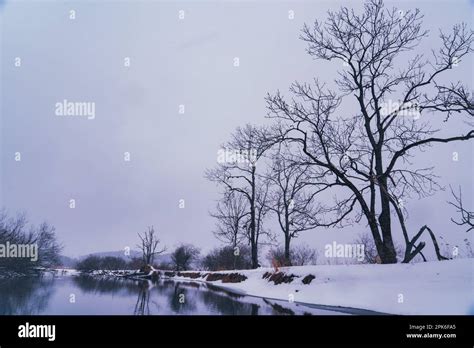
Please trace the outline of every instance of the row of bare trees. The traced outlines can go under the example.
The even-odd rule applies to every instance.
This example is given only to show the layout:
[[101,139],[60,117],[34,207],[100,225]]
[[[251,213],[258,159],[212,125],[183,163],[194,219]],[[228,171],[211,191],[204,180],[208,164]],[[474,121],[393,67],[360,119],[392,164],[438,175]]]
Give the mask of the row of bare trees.
[[[349,224],[366,223],[382,263],[397,263],[397,256],[394,240],[394,230],[400,230],[405,244],[403,262],[409,262],[424,250],[426,244],[419,239],[425,231],[430,235],[439,261],[446,258],[440,254],[434,231],[425,224],[415,234],[407,228],[406,202],[414,197],[421,198],[429,196],[442,188],[432,167],[419,166],[414,158],[416,153],[428,151],[432,146],[471,140],[474,136],[473,122],[474,106],[472,92],[460,82],[447,83],[451,71],[471,54],[474,34],[465,23],[455,25],[450,33],[439,32],[440,46],[428,56],[416,50],[429,33],[421,27],[423,17],[419,10],[400,11],[395,8],[385,8],[382,0],[369,0],[360,14],[346,7],[329,13],[326,21],[317,21],[311,26],[305,25],[300,38],[307,43],[307,52],[313,59],[339,62],[340,66],[332,88],[317,79],[310,83],[293,82],[287,96],[279,91],[266,96],[268,116],[273,122],[270,126],[262,127],[248,125],[238,128],[223,147],[226,151],[238,151],[239,155],[220,163],[206,172],[206,177],[220,186],[223,195],[213,216],[217,218],[216,236],[235,248],[245,242],[251,247],[252,267],[258,267],[258,248],[271,234],[264,221],[270,212],[275,215],[284,238],[285,257],[290,260],[291,240],[303,231],[320,227],[340,227]],[[452,203],[462,215],[455,223],[472,226],[472,214],[464,208],[459,194]],[[465,132],[451,134],[449,125],[454,117],[464,117]],[[334,197],[331,202],[322,197]]]

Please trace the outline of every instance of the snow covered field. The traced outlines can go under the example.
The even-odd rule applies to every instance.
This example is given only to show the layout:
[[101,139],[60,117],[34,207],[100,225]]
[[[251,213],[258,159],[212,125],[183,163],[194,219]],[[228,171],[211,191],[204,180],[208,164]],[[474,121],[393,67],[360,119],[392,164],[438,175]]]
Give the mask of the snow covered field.
[[[265,272],[275,272],[270,268],[261,268],[252,270],[215,272],[218,273],[239,273],[249,278],[239,283],[224,283],[220,280],[208,282],[200,278],[196,279],[242,294],[305,303],[358,308],[393,314],[462,315],[474,315],[474,259],[460,259],[447,261],[410,264],[370,265],[323,265],[280,268],[280,272],[297,276],[291,283],[275,284],[262,277]],[[310,274],[316,276],[309,284],[303,284],[301,279]],[[178,278],[189,279],[184,277],[173,277]]]

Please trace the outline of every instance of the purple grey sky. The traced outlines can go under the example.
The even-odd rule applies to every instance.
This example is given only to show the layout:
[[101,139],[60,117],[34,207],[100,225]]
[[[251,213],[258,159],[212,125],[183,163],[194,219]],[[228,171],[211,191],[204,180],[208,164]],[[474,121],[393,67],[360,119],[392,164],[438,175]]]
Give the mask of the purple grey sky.
[[[1,6],[2,39],[1,180],[0,205],[11,212],[26,211],[34,224],[45,219],[55,225],[66,255],[75,256],[96,251],[115,250],[137,245],[137,233],[153,224],[165,245],[171,248],[179,242],[195,243],[205,251],[219,244],[212,234],[214,221],[208,214],[218,197],[215,185],[203,179],[204,170],[215,165],[218,148],[235,128],[248,122],[259,124],[266,123],[264,96],[278,89],[285,91],[293,80],[310,82],[314,77],[333,83],[339,64],[315,62],[305,52],[305,45],[298,37],[303,24],[324,18],[328,9],[336,9],[342,4],[360,9],[362,1],[204,1],[200,2],[142,1],[72,2],[40,1],[6,1]],[[418,156],[416,161],[436,166],[441,185],[463,186],[466,205],[472,207],[473,185],[473,142],[437,146]],[[425,15],[425,27],[432,32],[418,50],[425,53],[439,45],[438,28],[449,29],[453,24],[463,22],[472,23],[474,2],[461,1],[402,1],[385,3],[405,9],[419,7]],[[409,226],[412,232],[427,222],[440,235],[453,244],[459,243],[468,235],[449,221],[454,212],[447,204],[449,192],[439,192],[431,198],[407,202],[410,213]],[[342,230],[318,230],[305,232],[298,241],[322,249],[325,243],[351,241],[366,228],[363,224]],[[55,104],[64,100],[96,102],[95,119],[55,116]],[[472,56],[451,72],[451,79],[461,80],[472,88],[473,64]],[[445,134],[465,133],[467,125],[453,119]],[[123,161],[124,152],[131,152],[131,162]],[[451,161],[453,151],[459,152],[459,162]],[[21,57],[22,67],[14,67],[15,57]],[[124,57],[130,57],[131,67],[123,67]],[[69,199],[76,199],[76,209],[69,209]],[[14,160],[14,152],[21,152],[21,163]],[[76,20],[69,20],[70,10],[76,10]],[[239,57],[240,67],[233,67],[233,57]],[[179,209],[179,199],[185,199],[185,209]],[[185,114],[178,113],[180,103],[185,105]],[[179,20],[179,10],[185,10],[185,19]],[[287,19],[290,9],[296,14],[293,20]]]

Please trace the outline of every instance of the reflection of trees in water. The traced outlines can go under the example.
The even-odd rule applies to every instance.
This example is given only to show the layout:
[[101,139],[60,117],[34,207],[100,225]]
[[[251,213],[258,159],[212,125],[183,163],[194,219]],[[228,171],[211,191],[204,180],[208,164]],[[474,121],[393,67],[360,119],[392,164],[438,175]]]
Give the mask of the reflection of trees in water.
[[242,301],[245,296],[233,293],[212,285],[208,284],[198,292],[196,297],[199,301],[204,303],[211,313],[226,315],[259,315],[266,309],[271,309],[270,313],[273,315],[295,315],[294,311],[284,306],[283,304],[273,303],[264,299],[262,305],[254,303],[249,303]]
[[89,276],[81,276],[73,278],[75,285],[84,292],[102,295],[114,295],[137,296],[137,301],[136,301],[133,314],[138,315],[150,315],[150,308],[149,304],[150,300],[150,287],[153,286],[151,282],[144,280],[136,280],[117,278],[104,278]]
[[137,293],[138,289],[137,285],[141,281],[133,281],[128,279],[114,278],[98,278],[91,276],[80,276],[78,277],[73,277],[73,281],[76,286],[81,290],[87,293],[95,293],[103,295],[108,294],[116,295],[117,294],[131,295]]
[[40,276],[36,277],[26,277],[4,280],[0,281],[0,315],[31,315],[40,314],[47,308],[49,300],[54,292],[54,287],[52,286],[55,280],[51,277],[45,277]]
[[252,306],[251,315],[258,315],[259,313],[259,309],[260,307],[258,305],[254,304],[250,305]]
[[198,286],[200,284],[193,283],[189,283],[169,281],[165,281],[160,283],[163,289],[159,292],[164,292],[168,299],[168,303],[171,310],[176,314],[181,313],[191,313],[196,311],[196,293],[200,291]]
[[[191,312],[196,311],[197,303],[203,303],[207,309],[205,313],[191,313],[194,314],[212,314],[235,315],[257,315],[259,311],[259,306],[255,304],[244,303],[239,300],[242,296],[235,294],[216,288],[209,288],[208,286],[194,282],[177,282],[170,280],[165,280],[160,282],[160,286],[168,290],[166,291],[169,297],[170,309],[176,313]],[[180,303],[180,295],[184,295],[184,303]],[[174,289],[170,294],[169,289]]]
[[226,295],[217,295],[210,291],[205,291],[201,293],[201,297],[203,301],[206,305],[212,312],[216,312],[220,314],[227,315],[258,315],[259,306],[255,304],[241,302],[237,299],[230,297]]
[[[152,314],[150,309],[151,289],[154,287],[153,283],[147,280],[136,280],[121,278],[104,278],[89,276],[81,276],[73,278],[73,280],[76,286],[84,292],[102,295],[114,295],[137,296],[133,314],[138,315],[148,315]],[[157,303],[155,301],[151,301],[154,304],[158,307]]]
[[119,295],[135,297],[133,315],[166,314],[159,312],[157,302],[168,305],[168,314],[211,314],[234,315],[257,315],[267,312],[275,314],[293,314],[282,306],[264,302],[260,304],[243,302],[243,296],[229,292],[219,288],[195,282],[176,281],[164,279],[155,281],[143,280],[136,280],[117,278],[100,278],[89,276],[82,276],[71,278],[78,288],[85,292],[103,295]]
[[[151,282],[147,281],[143,281],[138,284],[138,295],[136,305],[135,303],[134,315],[148,315],[152,314],[150,311],[150,305],[149,307],[151,290],[153,286]],[[151,302],[158,307],[157,303],[154,301]]]
[[217,288],[212,288],[212,290],[201,291],[200,297],[207,307],[211,309],[212,312],[216,312],[220,314],[227,315],[257,315],[260,307],[256,304],[247,303],[239,301],[242,296],[228,292],[222,290]]
[[268,304],[272,308],[273,312],[272,314],[277,315],[295,315],[295,313],[292,309],[288,308],[285,307],[277,303],[273,303],[264,298],[263,301]]
[[[78,277],[71,277],[67,280],[73,283],[77,288],[85,293],[91,293],[98,296],[111,296],[118,295],[122,297],[134,307],[133,314],[138,315],[167,314],[188,314],[257,315],[262,313],[273,314],[294,314],[293,311],[287,309],[277,303],[263,301],[257,304],[244,302],[245,296],[233,294],[218,288],[195,282],[179,282],[171,280],[160,280],[153,282],[146,280],[137,280],[114,278],[99,278],[88,276],[80,276]],[[26,277],[0,281],[0,315],[32,315],[44,313],[47,309],[52,296],[55,290],[55,279],[51,277]],[[162,308],[161,314],[158,307],[158,302]]]
[[[211,314],[234,315],[259,315],[260,305],[251,303],[242,302],[242,295],[235,294],[218,288],[195,282],[190,282],[167,280],[161,280],[157,282],[157,291],[159,295],[167,297],[170,310],[176,314]],[[206,308],[204,310],[198,307]]]

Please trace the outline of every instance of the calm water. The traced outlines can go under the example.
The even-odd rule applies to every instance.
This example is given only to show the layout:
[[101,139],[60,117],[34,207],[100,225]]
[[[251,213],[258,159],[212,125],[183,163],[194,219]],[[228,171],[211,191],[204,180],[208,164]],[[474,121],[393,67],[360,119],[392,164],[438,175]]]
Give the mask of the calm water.
[[[102,314],[121,315],[253,315],[298,315],[311,314],[316,315],[347,314],[337,311],[312,307],[285,301],[270,300],[254,297],[237,295],[208,286],[202,283],[162,280],[156,282],[109,278],[94,278],[87,276],[42,276],[44,277],[26,278],[0,281],[0,315],[36,315],[40,314],[55,315],[70,315],[81,314],[98,315]],[[75,297],[74,304],[69,300]]]

